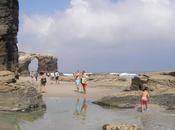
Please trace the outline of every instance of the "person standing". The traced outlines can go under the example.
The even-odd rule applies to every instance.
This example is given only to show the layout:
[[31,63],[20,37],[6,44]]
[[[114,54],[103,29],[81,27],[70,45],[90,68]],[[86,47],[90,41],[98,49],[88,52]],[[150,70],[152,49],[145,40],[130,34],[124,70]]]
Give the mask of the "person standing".
[[79,91],[79,87],[81,82],[79,70],[77,70],[74,74],[75,79],[75,83],[77,90],[78,93]]
[[15,69],[15,79],[19,80],[19,74],[20,76],[19,70],[19,66],[17,65]]
[[[141,97],[140,97],[140,103],[141,103],[141,112],[143,112],[143,110],[145,109],[145,110],[148,110],[148,103],[150,99],[150,96],[148,91],[148,87],[146,87],[143,90],[142,94],[141,94]],[[146,107],[144,108],[144,107]]]
[[86,94],[86,93],[87,89],[86,91],[87,85],[87,76],[85,71],[82,71],[81,83],[82,85],[84,94]]
[[45,73],[42,72],[40,73],[41,77],[40,81],[41,85],[40,92],[47,92],[46,89],[46,85],[47,81]]
[[34,75],[35,77],[36,82],[38,79],[38,72],[36,71]]
[[60,76],[58,71],[56,71],[55,74],[55,78],[56,84],[59,84],[59,76]]

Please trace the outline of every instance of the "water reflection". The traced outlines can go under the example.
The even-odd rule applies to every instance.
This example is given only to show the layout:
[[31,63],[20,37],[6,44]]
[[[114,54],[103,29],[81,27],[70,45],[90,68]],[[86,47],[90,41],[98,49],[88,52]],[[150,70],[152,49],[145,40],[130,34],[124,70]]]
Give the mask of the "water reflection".
[[20,128],[19,124],[21,121],[25,121],[32,122],[43,117],[43,116],[45,112],[43,111],[35,111],[37,112],[25,113],[17,113],[13,112],[15,113],[9,112],[0,112],[0,130],[20,130]]
[[75,110],[74,114],[76,118],[84,120],[86,119],[87,105],[86,101],[86,97],[83,97],[82,101],[81,98],[78,97],[76,100]]

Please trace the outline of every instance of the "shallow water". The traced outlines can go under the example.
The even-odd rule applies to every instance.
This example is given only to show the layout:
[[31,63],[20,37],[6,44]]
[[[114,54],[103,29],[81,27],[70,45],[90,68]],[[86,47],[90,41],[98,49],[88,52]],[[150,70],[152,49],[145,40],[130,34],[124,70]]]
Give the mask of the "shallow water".
[[114,109],[104,108],[94,104],[92,104],[90,99],[86,99],[81,97],[77,98],[63,98],[54,97],[50,98],[46,98],[44,99],[47,105],[47,109],[45,112],[41,111],[42,112],[24,113],[0,113],[0,130],[70,130],[68,129],[75,130],[102,130],[102,126],[107,123],[127,123],[136,124],[144,130],[175,130],[175,114],[171,113],[167,113],[156,110],[151,110],[147,112],[141,113],[134,109]]
[[134,109],[123,109],[125,110],[117,109],[107,109],[91,103],[91,100],[90,100],[83,98],[56,98],[52,97],[54,98],[47,98],[45,99],[47,106],[47,110],[45,114],[40,118],[39,118],[32,122],[26,121],[20,121],[19,125],[20,129],[21,130],[70,130],[68,129],[75,130],[102,130],[102,126],[107,123],[113,122],[120,123],[127,123],[136,124],[142,128],[144,130],[175,130],[175,115],[171,114],[154,111],[151,110],[147,112],[141,113]]

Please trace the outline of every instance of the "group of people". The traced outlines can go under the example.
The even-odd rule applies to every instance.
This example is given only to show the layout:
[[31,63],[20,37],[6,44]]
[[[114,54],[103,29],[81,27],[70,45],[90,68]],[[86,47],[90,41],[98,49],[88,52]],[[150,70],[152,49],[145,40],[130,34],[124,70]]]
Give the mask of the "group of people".
[[31,71],[30,73],[30,77],[33,83],[34,80],[38,81],[38,77],[40,80],[40,87],[39,91],[45,93],[46,91],[46,85],[47,81],[46,74],[47,73],[43,72],[38,73],[37,71],[35,72],[36,71]]
[[37,71],[31,71],[30,74],[30,76],[33,81],[34,78],[37,82],[38,78],[39,75]]
[[74,79],[75,77],[75,82],[77,89],[76,91],[79,92],[80,90],[80,84],[82,86],[84,94],[86,94],[87,82],[87,75],[85,71],[84,70],[81,72],[80,73],[78,69],[74,74],[73,72]]
[[49,73],[47,73],[48,78],[49,76],[50,78],[50,80],[55,80],[57,85],[58,83],[59,85],[59,79],[60,75],[58,71],[55,72]]
[[44,93],[48,91],[46,89],[47,77],[51,79],[51,80],[55,80],[57,85],[59,82],[59,72],[57,71],[53,73],[49,73],[41,72],[40,73],[33,71],[31,71],[30,76],[32,80],[33,83],[34,80],[38,81],[38,77],[40,77],[40,90],[39,91]]

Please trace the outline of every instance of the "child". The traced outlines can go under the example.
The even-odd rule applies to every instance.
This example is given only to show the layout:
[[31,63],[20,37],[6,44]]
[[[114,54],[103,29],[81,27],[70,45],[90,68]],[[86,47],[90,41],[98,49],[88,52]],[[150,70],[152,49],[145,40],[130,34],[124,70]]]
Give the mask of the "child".
[[142,93],[140,98],[141,106],[141,111],[142,113],[144,109],[144,105],[147,111],[148,109],[148,104],[150,96],[149,97],[148,87],[145,87]]

